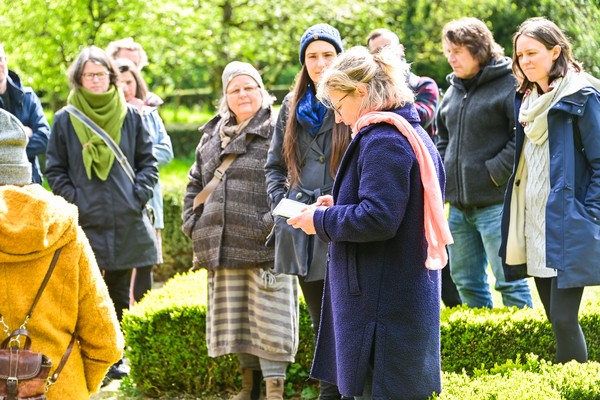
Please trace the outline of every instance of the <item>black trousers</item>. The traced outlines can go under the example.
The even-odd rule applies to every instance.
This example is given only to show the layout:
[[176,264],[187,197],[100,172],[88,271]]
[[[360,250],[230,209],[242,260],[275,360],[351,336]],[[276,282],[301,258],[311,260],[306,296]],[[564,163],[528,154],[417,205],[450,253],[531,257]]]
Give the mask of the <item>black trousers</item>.
[[133,297],[135,302],[139,302],[146,293],[152,289],[153,281],[153,276],[152,274],[153,266],[148,266],[144,267],[139,267],[135,269],[134,279],[133,286]]
[[587,361],[587,348],[585,339],[578,320],[578,315],[583,292],[583,287],[578,288],[560,289],[557,286],[557,278],[535,278],[535,284],[546,314],[552,326],[556,341],[556,362],[563,363],[573,360],[583,363]]
[[442,270],[441,285],[441,297],[443,302],[446,307],[452,307],[457,306],[463,304],[455,284],[452,279],[450,269],[450,261]]
[[121,322],[124,310],[129,308],[130,300],[130,286],[132,269],[126,269],[124,270],[104,270],[103,277],[108,289],[109,294],[114,304],[117,316],[119,322]]
[[[298,277],[300,286],[311,318],[314,335],[316,340],[319,329],[321,310],[324,287],[324,280],[306,282],[303,277]],[[319,396],[319,400],[337,400],[341,398],[340,394],[336,385],[321,381],[320,383]]]

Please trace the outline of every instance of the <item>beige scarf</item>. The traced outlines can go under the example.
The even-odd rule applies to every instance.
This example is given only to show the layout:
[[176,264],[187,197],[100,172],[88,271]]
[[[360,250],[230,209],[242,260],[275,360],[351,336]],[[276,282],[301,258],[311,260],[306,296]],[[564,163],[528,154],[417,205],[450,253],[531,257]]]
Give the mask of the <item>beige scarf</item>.
[[236,122],[235,118],[229,118],[231,119],[222,121],[219,131],[221,142],[221,148],[225,149],[230,142],[242,132],[248,125],[252,118],[250,118],[236,125],[234,123]]
[[[585,87],[592,86],[600,91],[600,81],[587,73],[577,73],[573,71],[569,71],[564,78],[559,78],[553,82],[551,91],[540,95],[535,89],[525,95],[520,109],[518,122],[524,125],[525,140],[529,140],[538,145],[543,144],[548,138],[548,113],[551,107],[563,98],[577,92]],[[506,250],[506,265],[520,265],[526,263],[525,233],[525,190],[527,183],[528,169],[523,152],[521,152],[516,171],[511,198],[510,209],[510,218]]]

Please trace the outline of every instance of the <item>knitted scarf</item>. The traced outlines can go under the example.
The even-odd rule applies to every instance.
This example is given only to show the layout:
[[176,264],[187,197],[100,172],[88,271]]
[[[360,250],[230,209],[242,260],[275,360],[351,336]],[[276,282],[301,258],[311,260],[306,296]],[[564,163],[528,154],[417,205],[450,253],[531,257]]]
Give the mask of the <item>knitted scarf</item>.
[[392,112],[369,112],[358,119],[353,127],[353,132],[357,132],[366,126],[377,123],[384,122],[395,126],[408,140],[416,156],[419,166],[424,192],[424,214],[425,236],[428,244],[427,259],[425,265],[427,269],[434,270],[442,269],[447,263],[448,259],[446,249],[446,245],[454,243],[445,214],[443,200],[435,166],[427,148],[411,124],[399,115]]
[[600,91],[600,81],[587,73],[577,73],[574,71],[568,71],[564,77],[556,79],[550,86],[553,89],[546,93],[539,94],[536,89],[527,92],[523,98],[522,104],[519,114],[519,121],[524,127],[525,134],[529,140],[538,145],[544,144],[548,137],[548,122],[547,115],[551,107],[561,99],[577,92],[586,86],[594,86]]
[[309,84],[306,92],[303,98],[298,101],[296,111],[296,117],[299,124],[308,132],[310,136],[314,138],[318,132],[321,126],[327,111],[327,109],[316,97],[313,91],[312,84]]
[[222,120],[220,124],[219,131],[221,142],[221,148],[225,149],[230,142],[242,132],[248,125],[254,116],[236,125],[236,121],[235,117],[230,118],[227,120]]
[[[80,110],[97,124],[119,145],[121,137],[121,130],[127,111],[127,105],[123,93],[112,84],[107,92],[100,94],[93,93],[83,88],[72,90],[68,97],[67,102]],[[114,154],[111,150],[98,135],[88,128],[76,117],[70,114],[70,120],[78,138],[82,145],[82,155],[84,166],[88,179],[92,180],[92,170],[99,179],[104,181],[107,179],[115,158]]]

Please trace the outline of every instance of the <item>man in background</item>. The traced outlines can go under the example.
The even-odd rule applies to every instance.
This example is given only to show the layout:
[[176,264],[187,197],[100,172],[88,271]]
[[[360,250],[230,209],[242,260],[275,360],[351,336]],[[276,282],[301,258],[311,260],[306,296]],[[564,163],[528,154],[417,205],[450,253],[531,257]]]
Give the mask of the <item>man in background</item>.
[[[148,65],[148,58],[147,54],[141,45],[129,37],[110,42],[106,50],[107,55],[114,60],[121,58],[129,59],[138,69],[141,72],[144,67]],[[155,93],[148,91],[145,99],[144,100],[145,105],[152,107],[158,107],[165,102]]]
[[[415,105],[421,121],[420,125],[433,137],[435,133],[435,114],[439,99],[439,90],[435,81],[428,77],[422,76],[418,76],[411,72],[408,77],[408,84],[415,94]],[[404,57],[404,47],[400,42],[398,36],[393,32],[384,28],[373,30],[367,39],[367,47],[371,53],[376,53],[384,47],[389,47],[395,49],[402,60],[406,61]]]
[[38,159],[39,155],[45,154],[50,134],[50,128],[42,108],[40,100],[31,87],[22,85],[20,77],[13,71],[8,69],[7,56],[4,49],[4,45],[0,44],[0,107],[12,114],[24,125],[28,139],[28,143],[26,149],[27,158],[32,165],[32,182],[42,184],[42,175]]
[[[407,78],[408,86],[412,89],[415,94],[415,106],[421,120],[420,124],[429,134],[433,138],[435,134],[435,115],[439,99],[439,90],[435,81],[429,77],[418,76],[410,72]],[[379,51],[384,47],[389,47],[395,49],[402,60],[406,61],[404,57],[404,47],[400,42],[398,36],[393,32],[384,28],[373,30],[367,39],[367,45],[371,53],[375,53]],[[453,307],[462,304],[457,288],[452,279],[450,272],[450,265],[447,265],[442,271],[442,301],[446,307]]]

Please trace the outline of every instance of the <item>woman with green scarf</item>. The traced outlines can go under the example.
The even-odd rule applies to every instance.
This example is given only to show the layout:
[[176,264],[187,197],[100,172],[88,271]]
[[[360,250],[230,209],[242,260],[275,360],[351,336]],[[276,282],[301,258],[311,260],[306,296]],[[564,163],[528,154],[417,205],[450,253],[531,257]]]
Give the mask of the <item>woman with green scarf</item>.
[[[70,67],[67,73],[71,89],[67,103],[79,110],[104,130],[118,145],[135,173],[133,184],[113,152],[97,134],[64,108],[56,113],[47,152],[46,174],[50,187],[54,193],[77,205],[79,212],[79,221],[89,240],[113,301],[120,321],[124,310],[130,305],[129,290],[132,269],[157,264],[157,253],[154,229],[144,209],[153,192],[158,176],[157,162],[152,153],[152,144],[139,113],[135,107],[128,105],[121,90],[117,86],[118,70],[104,51],[97,47],[91,46],[84,49]],[[116,378],[127,374],[120,362],[110,370],[109,375]]]

